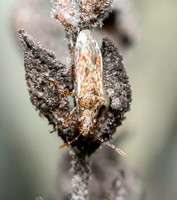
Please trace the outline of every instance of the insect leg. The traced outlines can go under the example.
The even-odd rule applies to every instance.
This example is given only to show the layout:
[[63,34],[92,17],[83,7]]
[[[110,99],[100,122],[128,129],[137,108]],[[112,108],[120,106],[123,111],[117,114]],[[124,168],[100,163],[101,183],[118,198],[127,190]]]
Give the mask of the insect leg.
[[65,121],[62,127],[64,128],[68,123],[72,117],[74,112],[76,108],[75,106],[70,112]]
[[104,141],[102,138],[98,137],[97,138],[98,140],[110,147],[116,150],[116,152],[123,156],[127,155],[124,153],[126,152],[124,152],[120,149],[118,148],[114,145],[108,142],[109,141]]
[[75,80],[75,50],[74,45],[72,40],[70,40],[71,47],[72,61],[72,67],[71,72],[73,80]]
[[69,91],[61,90],[60,87],[55,79],[50,78],[46,76],[44,77],[47,79],[55,85],[59,93],[63,94],[64,95],[69,95],[67,96],[71,95],[74,95],[74,93]]
[[56,131],[61,128],[65,128],[65,127],[68,123],[72,117],[75,109],[77,108],[75,106],[70,112],[65,121],[63,125],[59,125],[52,131],[50,132],[52,133]]
[[66,146],[71,144],[77,140],[78,140],[78,139],[82,134],[83,133],[78,133],[80,134],[76,136],[73,140],[69,141],[68,142],[63,144],[63,145],[60,146],[60,149],[62,149],[66,147]]

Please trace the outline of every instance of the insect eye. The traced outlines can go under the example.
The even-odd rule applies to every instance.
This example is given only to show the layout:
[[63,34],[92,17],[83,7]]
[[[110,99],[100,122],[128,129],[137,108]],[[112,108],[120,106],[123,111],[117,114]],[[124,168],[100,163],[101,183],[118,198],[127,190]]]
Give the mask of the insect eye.
[[97,123],[97,119],[93,119],[93,125],[95,126]]
[[82,118],[78,118],[77,121],[80,126],[83,122],[83,119]]

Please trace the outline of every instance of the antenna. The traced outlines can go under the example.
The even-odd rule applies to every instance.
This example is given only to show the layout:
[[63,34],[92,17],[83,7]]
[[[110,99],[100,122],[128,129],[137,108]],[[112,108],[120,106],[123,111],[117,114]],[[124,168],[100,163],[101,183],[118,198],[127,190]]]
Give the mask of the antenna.
[[[123,156],[125,156],[126,155],[124,151],[123,151],[119,148],[112,144],[107,141],[104,141],[102,138],[98,137],[97,138],[98,140],[104,144],[105,144],[113,149],[115,149],[117,153],[118,153]],[[78,140],[78,139],[82,133],[78,134],[73,140],[67,142],[60,146],[60,149],[62,149],[71,144],[77,140]]]
[[110,147],[116,150],[116,152],[123,156],[125,156],[126,155],[124,151],[123,151],[114,145],[108,142],[109,141],[104,141],[102,138],[98,137],[96,138],[103,143],[104,144],[105,144]]

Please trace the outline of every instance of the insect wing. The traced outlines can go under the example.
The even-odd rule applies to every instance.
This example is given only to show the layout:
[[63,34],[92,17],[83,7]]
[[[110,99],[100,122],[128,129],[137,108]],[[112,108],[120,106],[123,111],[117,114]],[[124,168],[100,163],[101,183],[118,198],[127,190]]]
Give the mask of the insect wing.
[[99,96],[103,96],[103,90],[102,65],[102,59],[100,50],[98,45],[96,41],[89,30],[84,30],[79,33],[76,43],[75,60],[76,72],[77,92],[77,96],[80,97],[85,95],[86,94],[93,93],[93,91]]

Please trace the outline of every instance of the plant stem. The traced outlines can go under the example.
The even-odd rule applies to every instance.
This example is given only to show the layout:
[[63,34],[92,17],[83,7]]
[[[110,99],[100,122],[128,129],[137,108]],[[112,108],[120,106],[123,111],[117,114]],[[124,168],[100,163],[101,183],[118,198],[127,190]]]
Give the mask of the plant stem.
[[70,152],[71,158],[72,156],[72,162],[71,160],[72,167],[71,167],[73,175],[72,180],[72,187],[71,196],[71,200],[88,200],[88,183],[91,172],[90,163],[90,157],[82,152],[79,151],[73,148],[72,148]]

